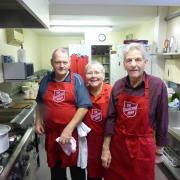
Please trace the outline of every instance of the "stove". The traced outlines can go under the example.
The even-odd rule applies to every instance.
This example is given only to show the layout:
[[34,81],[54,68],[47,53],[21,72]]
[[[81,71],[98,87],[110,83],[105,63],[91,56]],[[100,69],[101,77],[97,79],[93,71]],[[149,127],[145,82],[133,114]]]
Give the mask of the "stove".
[[33,127],[30,126],[25,128],[18,124],[14,123],[10,123],[11,129],[9,133],[10,146],[9,146],[8,150],[3,153],[0,154],[0,180],[22,180],[26,179],[30,180],[31,179],[33,180],[34,172],[35,167],[37,167],[37,155],[35,143],[35,135]]

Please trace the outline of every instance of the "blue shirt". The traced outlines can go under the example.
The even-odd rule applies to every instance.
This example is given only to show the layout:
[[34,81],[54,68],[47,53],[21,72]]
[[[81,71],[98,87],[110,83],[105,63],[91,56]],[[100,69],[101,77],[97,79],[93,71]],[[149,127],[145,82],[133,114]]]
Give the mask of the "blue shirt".
[[[75,73],[74,74],[74,87],[75,99],[76,107],[79,108],[90,108],[92,105],[91,100],[89,94],[81,77],[81,76]],[[36,101],[38,104],[42,103],[43,105],[43,97],[46,91],[48,84],[48,82],[55,82],[54,77],[54,72],[51,72],[47,75],[41,80],[39,89],[38,94],[36,100]],[[68,75],[63,82],[70,82],[70,72]]]

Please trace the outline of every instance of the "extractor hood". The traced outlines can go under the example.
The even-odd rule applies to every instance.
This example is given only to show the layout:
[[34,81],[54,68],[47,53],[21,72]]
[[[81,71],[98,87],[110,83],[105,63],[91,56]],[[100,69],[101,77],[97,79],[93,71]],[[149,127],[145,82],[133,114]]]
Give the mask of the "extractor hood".
[[[48,1],[46,0],[30,0],[32,1],[26,0],[0,0],[0,28],[48,28],[49,20],[49,14]],[[39,10],[40,8],[43,9],[43,15],[42,13],[43,18],[42,18]]]

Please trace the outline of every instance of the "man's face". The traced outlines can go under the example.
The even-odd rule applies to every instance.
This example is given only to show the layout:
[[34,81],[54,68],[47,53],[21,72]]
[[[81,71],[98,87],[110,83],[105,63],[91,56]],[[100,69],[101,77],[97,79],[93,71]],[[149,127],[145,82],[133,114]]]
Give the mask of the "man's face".
[[70,67],[70,63],[69,58],[67,53],[62,53],[61,51],[57,51],[54,55],[53,59],[51,60],[51,64],[55,72],[55,74],[56,76],[61,78],[65,77]]
[[144,59],[141,52],[138,50],[133,50],[129,51],[126,55],[126,57],[124,61],[124,66],[127,71],[127,72],[129,76],[130,80],[137,81],[142,78],[143,72],[145,68],[147,62],[148,61]]

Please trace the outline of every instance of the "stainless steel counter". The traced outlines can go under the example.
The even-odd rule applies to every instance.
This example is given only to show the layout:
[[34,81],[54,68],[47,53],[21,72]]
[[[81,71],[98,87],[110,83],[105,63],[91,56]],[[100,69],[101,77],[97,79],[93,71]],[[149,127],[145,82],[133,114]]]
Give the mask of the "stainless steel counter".
[[[35,116],[34,112],[35,110],[36,104],[35,100],[27,100],[24,98],[24,94],[18,94],[13,97],[12,96],[13,101],[11,104],[4,108],[0,108],[0,118],[2,123],[17,123],[23,126],[24,127],[26,127],[34,125],[34,120]],[[28,108],[26,105],[29,104]],[[14,106],[12,105],[13,103],[14,105]],[[25,107],[24,105],[25,104]]]

